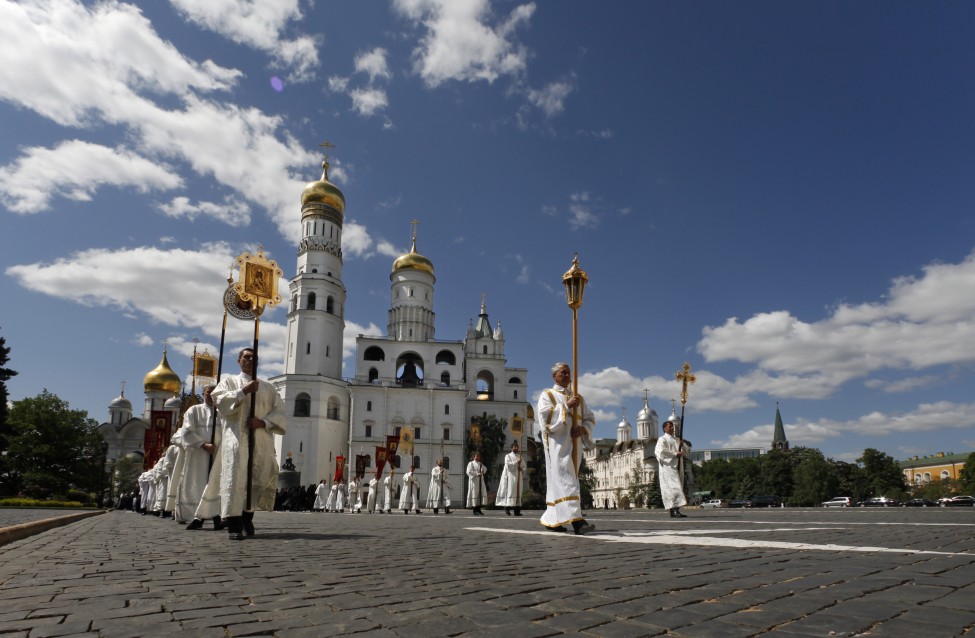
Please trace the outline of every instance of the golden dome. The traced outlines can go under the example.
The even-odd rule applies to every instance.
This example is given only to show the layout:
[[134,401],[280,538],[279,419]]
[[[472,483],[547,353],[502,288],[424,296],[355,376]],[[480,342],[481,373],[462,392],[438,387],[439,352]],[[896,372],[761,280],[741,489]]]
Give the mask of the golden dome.
[[157,367],[145,375],[144,380],[144,388],[146,392],[155,391],[163,391],[177,394],[181,391],[182,385],[180,377],[170,368],[165,350],[162,359]]
[[434,266],[430,260],[416,251],[416,241],[414,235],[411,251],[407,254],[401,256],[395,260],[392,269],[393,273],[401,270],[410,269],[414,269],[434,275]]
[[320,180],[308,183],[302,193],[302,207],[310,203],[323,203],[339,211],[344,213],[345,202],[343,193],[333,184],[327,179],[327,170],[329,165],[326,159],[322,164],[323,173]]

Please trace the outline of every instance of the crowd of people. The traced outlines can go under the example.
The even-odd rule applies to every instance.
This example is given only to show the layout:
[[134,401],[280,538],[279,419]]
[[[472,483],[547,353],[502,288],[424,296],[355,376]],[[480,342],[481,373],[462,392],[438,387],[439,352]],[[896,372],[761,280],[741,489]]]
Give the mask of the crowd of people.
[[[238,356],[241,374],[223,378],[218,385],[204,388],[204,403],[188,409],[168,449],[153,467],[139,476],[139,493],[131,497],[132,508],[143,513],[173,518],[190,530],[202,529],[209,519],[217,530],[226,528],[232,541],[255,535],[254,511],[304,511],[367,514],[422,514],[424,509],[451,514],[450,477],[442,458],[437,461],[427,486],[422,486],[411,468],[397,477],[394,467],[367,480],[357,475],[347,482],[343,473],[330,484],[324,479],[316,485],[278,489],[273,434],[284,434],[284,405],[271,383],[253,379],[254,352],[247,347]],[[571,391],[569,365],[560,362],[552,367],[553,387],[542,392],[538,404],[538,437],[544,449],[546,476],[546,507],[540,523],[553,532],[583,534],[596,530],[583,516],[578,474],[584,447],[591,446],[595,417],[581,396]],[[673,423],[668,421],[657,445],[662,496],[672,517],[684,517],[679,508],[685,504],[677,469],[684,450],[673,434]],[[521,516],[523,465],[517,441],[504,459],[495,502],[508,515]],[[466,507],[475,515],[482,515],[487,499],[486,468],[478,452],[465,468],[467,483]],[[421,486],[426,488],[426,499],[421,497]]]

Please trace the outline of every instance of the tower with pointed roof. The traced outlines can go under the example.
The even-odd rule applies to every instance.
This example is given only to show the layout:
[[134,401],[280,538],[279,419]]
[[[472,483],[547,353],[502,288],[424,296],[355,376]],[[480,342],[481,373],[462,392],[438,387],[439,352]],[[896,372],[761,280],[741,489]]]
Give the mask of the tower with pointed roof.
[[785,451],[789,451],[789,444],[785,434],[784,427],[781,416],[779,406],[777,401],[776,409],[774,429],[772,445],[772,449]]
[[284,399],[287,409],[287,433],[278,440],[280,461],[290,455],[305,481],[317,481],[327,475],[336,455],[343,454],[348,442],[349,394],[347,384],[342,378],[343,341],[346,292],[342,277],[343,258],[342,245],[345,199],[340,189],[329,181],[327,148],[331,146],[327,142],[321,178],[306,185],[301,196],[301,235],[297,250],[297,273],[290,283],[284,374],[270,379]]

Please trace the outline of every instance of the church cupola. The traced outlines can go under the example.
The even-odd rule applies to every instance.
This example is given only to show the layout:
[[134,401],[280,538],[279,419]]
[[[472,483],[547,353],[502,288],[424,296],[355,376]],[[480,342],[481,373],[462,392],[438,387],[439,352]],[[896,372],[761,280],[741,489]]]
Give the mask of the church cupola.
[[638,438],[642,440],[654,439],[658,438],[658,414],[648,406],[648,390],[645,390],[644,406],[638,414],[637,419]]
[[391,287],[391,307],[388,313],[387,333],[389,337],[401,341],[428,341],[435,338],[435,314],[433,310],[433,300],[434,286],[436,280],[432,262],[416,250],[417,240],[416,227],[420,222],[413,220],[413,226],[411,251],[394,260],[390,275]]
[[622,418],[617,428],[617,443],[626,443],[630,441],[632,437],[632,428],[630,424],[626,419],[624,410],[623,412]]

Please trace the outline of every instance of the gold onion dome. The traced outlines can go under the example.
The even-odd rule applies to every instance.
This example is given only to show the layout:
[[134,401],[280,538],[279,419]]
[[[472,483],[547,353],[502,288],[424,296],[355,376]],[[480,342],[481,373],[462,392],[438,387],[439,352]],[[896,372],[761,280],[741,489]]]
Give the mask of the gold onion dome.
[[411,250],[410,252],[397,258],[394,262],[392,269],[393,273],[401,270],[412,269],[422,271],[434,276],[434,266],[430,260],[416,251],[416,240],[414,236]]
[[144,388],[146,392],[155,391],[163,391],[177,394],[181,391],[182,385],[180,378],[172,369],[169,365],[167,357],[165,350],[162,359],[158,366],[144,376]]
[[321,203],[327,205],[341,213],[344,213],[345,201],[344,196],[340,189],[329,181],[327,175],[327,170],[329,165],[326,159],[322,164],[322,179],[308,183],[303,191],[301,200],[303,208],[310,203]]

